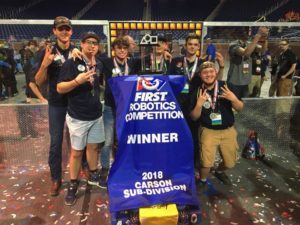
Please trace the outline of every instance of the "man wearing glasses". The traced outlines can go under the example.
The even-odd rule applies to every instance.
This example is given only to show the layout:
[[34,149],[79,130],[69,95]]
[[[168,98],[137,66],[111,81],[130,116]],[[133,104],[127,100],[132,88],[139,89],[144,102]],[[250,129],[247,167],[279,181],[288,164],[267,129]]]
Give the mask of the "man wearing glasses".
[[62,181],[62,148],[63,134],[66,114],[67,106],[67,100],[66,96],[58,93],[56,89],[58,77],[63,64],[67,60],[71,57],[71,52],[74,47],[70,44],[70,40],[72,33],[72,26],[70,20],[62,15],[55,18],[52,31],[56,38],[56,42],[53,46],[49,45],[45,49],[39,56],[34,66],[33,71],[35,75],[35,79],[38,86],[41,86],[43,83],[48,82],[49,86],[48,111],[49,119],[50,147],[48,163],[50,168],[52,183],[50,191],[50,196],[58,196]]
[[66,121],[70,134],[71,146],[70,165],[70,183],[65,200],[65,205],[73,205],[76,201],[76,196],[79,182],[78,180],[78,176],[81,166],[81,161],[84,154],[84,149],[86,148],[87,159],[90,170],[90,176],[88,183],[91,185],[99,186],[98,171],[97,172],[98,152],[100,144],[105,141],[104,128],[102,116],[102,106],[99,98],[100,94],[99,77],[102,70],[102,64],[95,56],[99,50],[99,36],[92,32],[88,32],[83,35],[80,45],[82,50],[82,59],[77,58],[74,62],[72,59],[66,61],[61,70],[58,81],[57,88],[58,93],[63,94],[67,94],[68,100],[68,105]]
[[293,53],[289,47],[289,41],[286,39],[282,39],[279,44],[280,54],[278,58],[278,62],[276,72],[277,70],[277,83],[278,81],[277,90],[277,96],[288,96],[292,94],[292,87],[293,83],[292,78],[295,72],[297,62],[297,58],[295,54]]

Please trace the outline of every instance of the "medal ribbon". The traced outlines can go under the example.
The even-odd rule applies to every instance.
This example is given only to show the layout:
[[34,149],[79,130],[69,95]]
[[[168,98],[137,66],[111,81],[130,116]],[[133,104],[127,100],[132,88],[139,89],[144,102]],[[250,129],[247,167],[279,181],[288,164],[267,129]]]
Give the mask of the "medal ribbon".
[[125,70],[123,75],[122,72],[122,71],[117,62],[114,56],[113,60],[114,66],[117,71],[121,71],[117,74],[120,76],[124,75],[124,76],[129,74],[129,68],[127,63],[127,59],[125,59]]
[[[61,54],[59,50],[57,49],[59,48],[56,48],[56,52],[59,57],[60,57],[62,64],[63,64],[66,60],[63,54]],[[72,56],[71,52],[69,51],[68,55],[68,59],[70,59]]]
[[153,66],[154,64],[154,68],[152,65],[153,70],[155,67],[156,71],[163,71],[164,62],[164,58],[162,56],[159,63],[156,62],[156,58],[155,60],[152,53],[150,56],[151,58],[151,62]]
[[[85,64],[86,64],[86,68],[87,72],[91,70],[95,69],[95,65],[93,65],[90,67],[89,68],[89,64],[87,60],[83,57],[82,57]],[[91,79],[89,81],[92,87],[94,87],[94,77],[91,77]]]
[[185,56],[184,58],[184,65],[185,71],[188,76],[188,78],[190,81],[193,77],[195,73],[197,67],[198,61],[198,57],[196,57],[193,65],[191,73],[190,72],[188,66],[187,60]]
[[[217,100],[218,88],[219,85],[217,80],[216,79],[214,86],[214,90],[212,98],[209,96],[208,101],[209,101],[211,105],[212,111],[214,111],[214,108],[215,110]],[[204,90],[204,83],[202,86]]]

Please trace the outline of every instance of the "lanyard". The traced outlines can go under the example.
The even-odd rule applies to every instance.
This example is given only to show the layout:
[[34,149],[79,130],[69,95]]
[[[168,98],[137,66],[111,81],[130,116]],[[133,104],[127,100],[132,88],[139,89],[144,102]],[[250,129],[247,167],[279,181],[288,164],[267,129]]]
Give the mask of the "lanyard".
[[124,75],[125,76],[129,74],[129,68],[127,63],[127,59],[125,59],[125,69],[124,74],[123,74],[121,69],[118,64],[114,56],[113,61],[115,69],[115,73],[120,76]]
[[151,63],[153,71],[155,68],[155,71],[163,71],[164,63],[165,65],[164,59],[162,56],[158,64],[155,58],[154,60],[153,54],[151,54]]
[[[96,66],[94,65],[89,67],[89,64],[87,60],[83,57],[82,56],[84,63],[85,63],[87,72],[88,72],[95,69]],[[93,87],[94,85],[94,78],[95,80],[94,76],[91,76],[89,80],[90,83]]]
[[[59,50],[57,49],[59,48],[56,48],[56,52],[59,57],[60,57],[62,64],[66,61],[66,60],[63,54],[61,54]],[[72,56],[70,50],[68,54],[68,58],[69,60]]]
[[195,73],[197,67],[198,61],[198,57],[196,57],[193,65],[191,73],[190,74],[190,69],[189,71],[187,60],[185,56],[184,58],[184,66],[186,74],[187,76],[188,74],[188,78],[190,81],[193,77]]
[[[208,98],[208,100],[210,104],[213,111],[214,111],[214,110],[216,107],[217,97],[219,85],[217,80],[216,79],[214,86],[214,90],[212,98],[207,92]],[[204,83],[202,86],[203,90],[204,88]]]

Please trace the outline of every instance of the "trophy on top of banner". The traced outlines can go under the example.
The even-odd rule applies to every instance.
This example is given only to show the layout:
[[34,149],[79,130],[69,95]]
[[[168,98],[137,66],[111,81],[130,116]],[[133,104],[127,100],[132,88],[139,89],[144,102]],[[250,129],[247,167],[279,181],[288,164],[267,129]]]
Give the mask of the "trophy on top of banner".
[[165,74],[167,69],[166,63],[164,58],[164,54],[165,52],[168,48],[168,39],[165,37],[161,35],[157,35],[145,34],[145,35],[141,37],[141,39],[139,43],[139,49],[141,57],[141,74]]

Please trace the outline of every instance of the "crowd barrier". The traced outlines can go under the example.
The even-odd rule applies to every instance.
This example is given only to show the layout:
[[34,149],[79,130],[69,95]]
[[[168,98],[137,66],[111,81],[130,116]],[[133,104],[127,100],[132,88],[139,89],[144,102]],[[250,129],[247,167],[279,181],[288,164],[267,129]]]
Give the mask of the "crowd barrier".
[[[24,170],[41,169],[48,169],[49,132],[48,131],[48,106],[39,104],[10,104],[4,105],[0,105],[0,165],[3,165],[7,168],[20,167],[24,167]],[[259,140],[266,150],[266,155],[279,154],[283,154],[288,151],[294,151],[299,154],[300,144],[300,97],[277,97],[273,98],[250,98],[244,99],[245,107],[242,112],[236,113],[235,117],[236,121],[235,123],[238,133],[238,140],[241,152],[247,140],[249,131],[253,130],[257,132]],[[64,169],[68,161],[69,147],[69,140],[66,128],[63,146]]]

